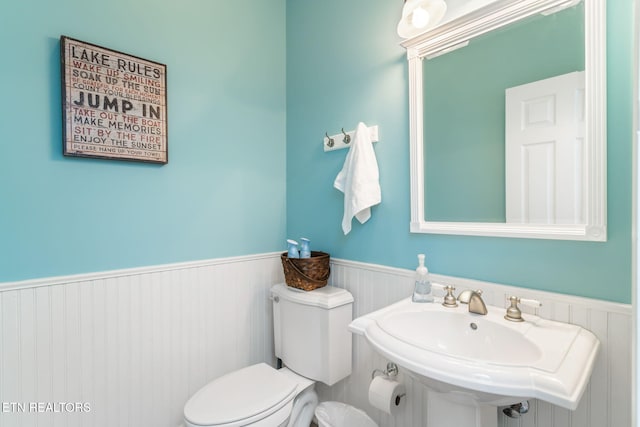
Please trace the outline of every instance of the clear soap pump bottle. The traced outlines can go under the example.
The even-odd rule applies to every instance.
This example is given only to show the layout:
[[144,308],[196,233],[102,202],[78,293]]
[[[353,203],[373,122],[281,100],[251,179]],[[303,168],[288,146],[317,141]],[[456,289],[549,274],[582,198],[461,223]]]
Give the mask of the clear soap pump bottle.
[[425,258],[425,254],[418,254],[418,258],[419,264],[416,270],[415,285],[412,301],[420,303],[433,302],[434,298],[432,292],[428,269],[424,264]]

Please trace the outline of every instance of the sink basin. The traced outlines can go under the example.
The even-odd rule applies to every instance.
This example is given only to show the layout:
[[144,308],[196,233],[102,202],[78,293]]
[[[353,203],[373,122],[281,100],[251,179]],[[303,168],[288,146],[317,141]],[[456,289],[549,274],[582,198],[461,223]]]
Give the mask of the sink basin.
[[352,332],[363,336],[380,353],[438,392],[446,394],[455,400],[463,400],[478,405],[508,405],[530,398],[537,398],[573,411],[577,406],[591,374],[600,342],[592,333],[578,326],[544,319],[533,315],[524,315],[525,322],[511,322],[504,319],[505,309],[489,306],[487,316],[468,313],[468,306],[463,304],[455,308],[446,308],[438,303],[417,304],[407,299],[356,319],[349,326]]
[[467,313],[458,311],[454,312],[444,312],[440,310],[422,310],[419,311],[396,312],[377,320],[377,326],[387,334],[421,349],[469,360],[500,365],[519,366],[527,366],[535,363],[542,358],[542,350],[521,331],[512,329],[506,321],[498,323],[479,316],[473,318]]

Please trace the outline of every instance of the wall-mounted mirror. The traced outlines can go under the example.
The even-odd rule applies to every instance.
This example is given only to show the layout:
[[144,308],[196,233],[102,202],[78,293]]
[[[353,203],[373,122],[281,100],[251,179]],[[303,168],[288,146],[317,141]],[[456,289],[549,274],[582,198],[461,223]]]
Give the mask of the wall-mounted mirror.
[[605,0],[494,0],[481,8],[447,20],[442,25],[404,42],[409,60],[412,232],[599,241],[606,241],[606,111]]

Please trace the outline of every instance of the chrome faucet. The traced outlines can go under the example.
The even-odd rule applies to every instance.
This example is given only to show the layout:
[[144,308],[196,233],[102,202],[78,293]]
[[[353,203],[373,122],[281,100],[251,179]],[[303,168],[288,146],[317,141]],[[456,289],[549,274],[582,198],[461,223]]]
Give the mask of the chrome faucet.
[[481,296],[482,292],[481,290],[475,290],[477,291],[467,289],[469,290],[462,291],[457,298],[460,303],[468,304],[469,312],[484,315],[488,312],[485,304]]

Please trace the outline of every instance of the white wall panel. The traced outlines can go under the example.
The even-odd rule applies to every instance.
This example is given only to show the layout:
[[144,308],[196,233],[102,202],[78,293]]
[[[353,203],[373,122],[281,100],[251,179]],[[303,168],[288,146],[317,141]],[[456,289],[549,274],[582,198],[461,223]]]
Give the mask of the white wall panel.
[[[210,380],[240,367],[261,361],[274,363],[271,304],[268,298],[271,285],[284,281],[278,253],[76,276],[0,284],[0,402],[26,403],[87,402],[92,406],[89,413],[0,413],[0,427],[98,426],[176,427],[181,420],[183,406],[188,397]],[[538,313],[543,317],[579,324],[597,334],[602,346],[591,381],[577,410],[572,412],[532,399],[530,414],[516,421],[500,415],[499,425],[505,427],[620,427],[630,425],[631,403],[631,306],[438,275],[435,281],[453,284],[459,288],[482,288],[487,303],[504,306],[506,297],[512,294],[541,300],[544,304]],[[369,407],[367,393],[372,370],[386,366],[386,360],[373,351],[363,338],[356,337],[353,348],[353,375],[332,387],[317,385],[321,400],[345,401],[365,410],[383,427],[422,427],[428,415],[425,387],[405,374],[400,374],[408,389],[405,411],[394,418]],[[410,295],[413,287],[413,271],[339,260],[333,260],[331,284],[348,289],[354,296],[354,316],[373,311]]]
[[279,254],[260,255],[68,277],[0,284],[0,402],[39,403],[88,402],[92,410],[87,413],[39,413],[0,412],[0,427],[60,426],[69,427],[103,427],[124,426],[175,427],[181,423],[183,406],[192,393],[213,378],[251,363],[262,361],[273,363],[271,304],[268,298],[270,286],[283,281]]
[[[530,413],[519,419],[511,419],[500,413],[498,422],[501,427],[614,427],[630,426],[631,421],[631,342],[632,310],[630,305],[620,304],[453,277],[433,275],[434,282],[455,285],[459,291],[468,288],[484,290],[483,297],[488,304],[507,307],[506,299],[511,295],[540,300],[544,305],[535,313],[542,317],[577,324],[591,330],[599,339],[602,345],[591,380],[576,411],[570,411],[541,401],[531,400]],[[317,386],[321,400],[343,400],[365,410],[383,427],[413,427],[423,426],[427,418],[427,406],[425,388],[418,382],[405,375],[400,376],[409,391],[405,411],[395,417],[391,417],[371,407],[366,399],[372,369],[385,367],[386,361],[375,353],[368,345],[363,337],[354,337],[354,372],[350,377],[333,387]],[[413,288],[413,271],[333,259],[331,284],[347,289],[355,295],[354,316],[360,316],[411,295]],[[523,307],[523,313],[534,313],[533,308]]]

